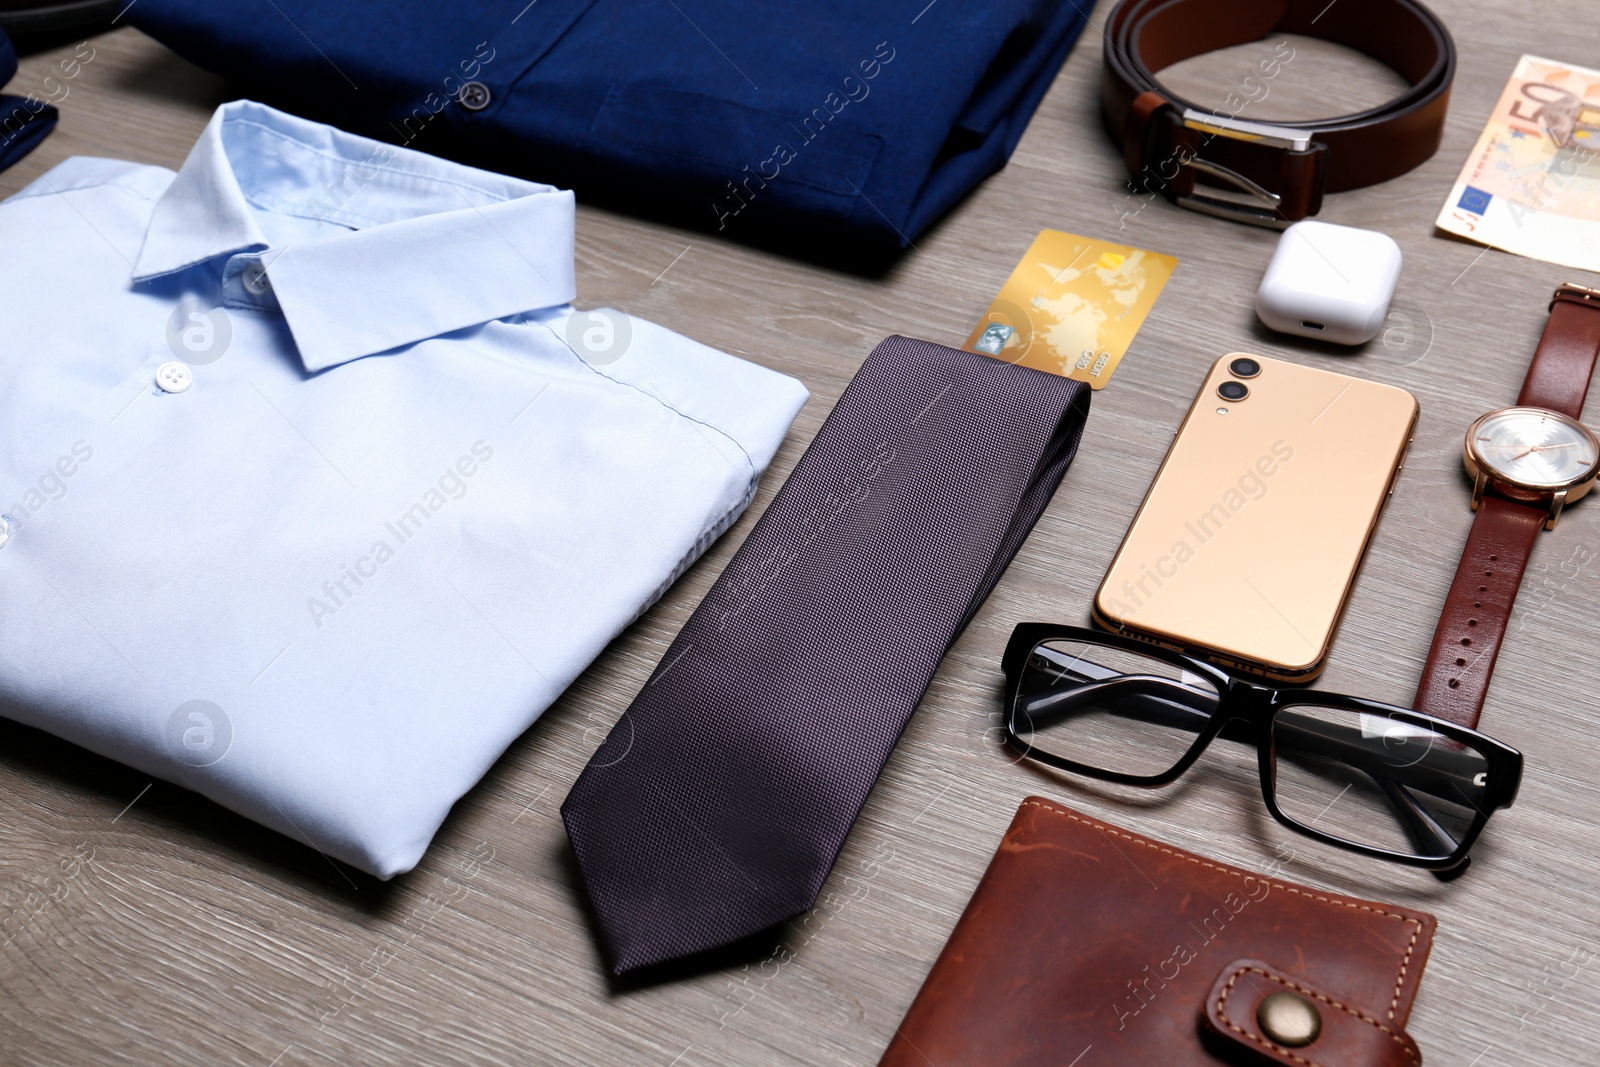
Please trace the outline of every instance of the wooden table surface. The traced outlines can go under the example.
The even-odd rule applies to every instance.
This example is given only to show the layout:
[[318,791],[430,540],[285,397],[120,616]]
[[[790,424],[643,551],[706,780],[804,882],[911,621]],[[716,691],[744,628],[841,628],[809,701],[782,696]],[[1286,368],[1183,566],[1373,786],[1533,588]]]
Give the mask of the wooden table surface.
[[[1036,792],[1144,833],[1250,868],[1281,860],[1286,878],[1435,912],[1440,934],[1409,1026],[1432,1065],[1600,1064],[1600,876],[1600,700],[1600,501],[1579,503],[1537,545],[1481,725],[1527,756],[1519,803],[1496,816],[1465,878],[1446,886],[1425,874],[1348,856],[1287,832],[1264,814],[1252,757],[1215,747],[1182,785],[1156,793],[1089,785],[1019,767],[996,745],[998,658],[1012,624],[1029,618],[1084,623],[1092,594],[1208,364],[1227,350],[1250,350],[1403,385],[1423,406],[1416,442],[1370,550],[1322,685],[1391,702],[1408,702],[1471,520],[1458,443],[1471,418],[1514,400],[1556,284],[1583,273],[1478,247],[1436,233],[1432,222],[1521,51],[1595,65],[1600,23],[1584,1],[1436,0],[1461,52],[1444,145],[1430,162],[1389,184],[1329,197],[1322,219],[1389,232],[1406,257],[1390,330],[1353,355],[1263,331],[1251,301],[1277,235],[1152,203],[1135,212],[1097,113],[1103,2],[1008,164],[880,278],[865,279],[588,206],[580,207],[577,246],[580,307],[606,303],[798,377],[813,391],[749,514],[597,662],[458,805],[415,872],[381,885],[184,791],[10,722],[0,728],[0,1064],[640,1064],[873,1064],[911,1001],[1022,798]],[[1082,449],[1048,512],[944,665],[867,805],[814,912],[767,961],[637,990],[607,983],[556,810],[576,775],[743,538],[869,349],[891,332],[959,345],[1039,229],[1101,236],[1176,255],[1181,263],[1110,386],[1096,395]],[[93,57],[68,84],[58,131],[0,182],[6,196],[74,153],[178,166],[215,106],[237,91],[126,28],[92,39]],[[1386,100],[1399,79],[1360,55],[1296,39],[1296,56],[1246,118],[1297,118]],[[1191,60],[1168,77],[1181,92],[1218,105],[1272,41]],[[37,92],[72,44],[26,58],[8,92]],[[8,358],[48,339],[4,337]]]

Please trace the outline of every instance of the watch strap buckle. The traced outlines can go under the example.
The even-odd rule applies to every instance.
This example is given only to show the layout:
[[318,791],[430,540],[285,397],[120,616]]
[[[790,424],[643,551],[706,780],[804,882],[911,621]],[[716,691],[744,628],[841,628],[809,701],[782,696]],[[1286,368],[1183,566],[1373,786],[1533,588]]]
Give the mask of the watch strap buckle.
[[1552,296],[1548,311],[1552,310],[1558,302],[1574,303],[1600,309],[1600,289],[1587,286],[1572,282],[1567,282],[1558,286]]

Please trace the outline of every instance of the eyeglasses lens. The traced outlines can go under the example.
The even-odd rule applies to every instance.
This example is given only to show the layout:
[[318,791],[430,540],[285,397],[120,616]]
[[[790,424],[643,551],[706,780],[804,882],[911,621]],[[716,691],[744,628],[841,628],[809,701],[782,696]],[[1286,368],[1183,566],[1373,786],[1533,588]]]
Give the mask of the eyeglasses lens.
[[1489,765],[1483,754],[1428,727],[1393,717],[1315,705],[1297,705],[1281,709],[1273,721],[1274,795],[1281,811],[1293,821],[1350,842],[1439,860],[1452,855],[1484,811]]
[[1207,725],[1218,703],[1218,690],[1209,678],[1193,674],[1158,657],[1082,641],[1052,640],[1036,645],[1027,659],[1012,716],[1014,732],[1030,748],[1102,770],[1137,776],[1158,776],[1178,764]]

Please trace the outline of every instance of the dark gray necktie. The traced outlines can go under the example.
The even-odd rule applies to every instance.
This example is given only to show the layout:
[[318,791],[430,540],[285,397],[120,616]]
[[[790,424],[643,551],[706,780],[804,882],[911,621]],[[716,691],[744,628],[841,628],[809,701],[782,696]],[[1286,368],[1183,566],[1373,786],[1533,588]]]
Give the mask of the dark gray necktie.
[[788,479],[571,790],[561,811],[616,974],[726,946],[809,910],[873,784],[946,651],[992,588],[1048,502],[1072,458],[1087,414],[1089,391],[1082,384],[980,355],[898,336],[883,341],[866,360]]

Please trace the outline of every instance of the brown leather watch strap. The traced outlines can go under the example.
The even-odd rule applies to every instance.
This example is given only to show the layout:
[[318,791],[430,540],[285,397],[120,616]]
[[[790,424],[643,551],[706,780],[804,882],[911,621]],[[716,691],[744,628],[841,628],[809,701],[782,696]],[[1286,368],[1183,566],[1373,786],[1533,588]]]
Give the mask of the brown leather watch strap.
[[[1176,203],[1243,221],[1280,226],[1318,212],[1323,194],[1361,187],[1397,177],[1433,156],[1441,140],[1455,64],[1454,43],[1438,18],[1414,0],[1170,0],[1123,0],[1107,18],[1101,109],[1110,132],[1123,140],[1129,178],[1141,192],[1161,192]],[[1295,34],[1325,39],[1371,55],[1399,73],[1410,87],[1389,103],[1349,115],[1291,123],[1252,124],[1249,106],[1295,52],[1287,40],[1244,78],[1218,109],[1201,108],[1171,92],[1157,80],[1154,72],[1206,52],[1259,40],[1270,34]],[[1194,193],[1196,180],[1247,192],[1252,205]]]
[[1549,514],[1548,509],[1487,494],[1479,507],[1464,552],[1448,594],[1423,673],[1415,703],[1416,711],[1465,726],[1475,728],[1486,697],[1490,678],[1529,557]]
[[[1357,1005],[1335,991],[1323,990],[1301,978],[1292,977],[1259,960],[1242,959],[1225,966],[1205,1000],[1204,1019],[1213,1044],[1231,1064],[1268,1064],[1289,1067],[1322,1067],[1331,1063],[1344,1067],[1421,1067],[1422,1056],[1415,1042],[1395,1020],[1391,1005]],[[1293,1036],[1275,1030],[1261,1005],[1270,997],[1287,998],[1292,1021],[1310,1020],[1310,1027]]]
[[1542,407],[1565,414],[1574,419],[1580,418],[1600,348],[1600,291],[1565,284],[1555,292],[1550,308],[1550,317],[1537,348],[1517,401],[1518,406]]
[[[1483,495],[1424,667],[1415,706],[1419,712],[1475,728],[1485,700],[1492,672],[1533,546],[1552,513],[1543,502],[1520,502],[1495,493],[1492,483]],[[1600,350],[1600,291],[1567,283],[1556,290],[1550,308],[1550,317],[1537,348],[1516,404],[1554,410],[1579,419]]]

